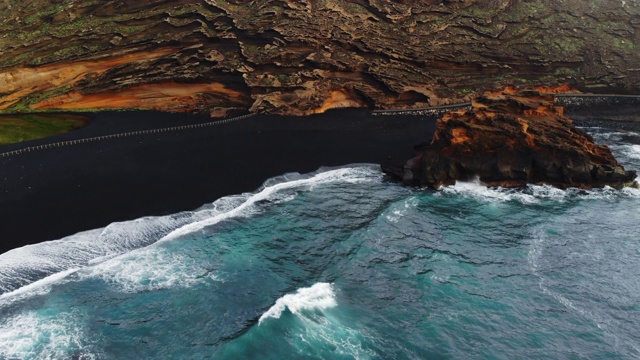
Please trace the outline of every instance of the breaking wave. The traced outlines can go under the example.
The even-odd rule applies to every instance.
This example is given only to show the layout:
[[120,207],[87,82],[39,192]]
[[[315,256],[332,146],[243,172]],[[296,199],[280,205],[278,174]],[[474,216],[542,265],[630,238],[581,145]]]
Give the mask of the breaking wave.
[[574,188],[565,189],[561,189],[546,185],[529,185],[523,188],[514,188],[488,187],[477,179],[469,182],[463,182],[459,181],[454,185],[443,187],[436,193],[436,196],[446,197],[459,196],[473,199],[482,202],[494,203],[517,202],[525,205],[536,204],[546,201],[561,203],[574,200],[591,200],[629,198],[640,198],[640,190],[633,188],[625,188],[621,191],[608,187],[587,190]]
[[34,311],[29,311],[4,320],[0,325],[0,359],[59,359],[68,358],[73,353],[73,358],[84,359],[98,359],[94,349],[90,349],[91,341],[82,325],[77,320],[78,314],[73,312],[41,313]]
[[294,314],[299,314],[302,310],[324,309],[337,306],[335,295],[331,284],[327,283],[317,283],[308,288],[301,288],[297,290],[295,294],[288,294],[276,300],[275,304],[260,317],[259,322],[260,323],[269,318],[279,318],[284,310],[287,309]]
[[[133,253],[137,249],[141,249],[158,242],[177,238],[234,217],[251,215],[258,211],[262,202],[274,203],[291,200],[300,190],[311,190],[324,184],[340,181],[350,183],[366,181],[380,181],[382,175],[376,165],[353,165],[339,168],[322,168],[310,174],[290,173],[267,180],[257,192],[225,197],[194,211],[188,211],[166,216],[146,217],[130,221],[114,223],[104,228],[82,232],[62,239],[30,245],[12,250],[0,255],[0,294],[11,293],[44,278],[61,279],[54,274],[65,274],[71,269],[81,269],[87,267],[96,267],[91,274],[101,271],[114,277],[109,277],[110,282],[119,281],[127,291],[136,291],[145,288],[150,289],[179,283],[189,283],[189,278],[174,278],[168,275],[172,270],[185,266],[180,260],[154,251]],[[165,271],[153,273],[139,265],[146,263],[166,265]],[[195,269],[186,268],[181,273],[189,273]],[[121,255],[126,255],[124,259],[113,260]],[[39,287],[41,292],[48,287]],[[214,279],[215,275],[206,275]]]
[[310,190],[317,186],[327,183],[339,181],[350,183],[371,180],[372,178],[379,179],[381,175],[376,167],[369,167],[341,168],[317,173],[310,177],[304,177],[297,174],[285,176],[286,182],[277,182],[280,178],[269,181],[256,193],[248,197],[242,204],[231,210],[196,222],[192,222],[177,229],[164,236],[161,241],[169,240],[195,232],[216,224],[227,219],[252,213],[254,205],[262,201],[268,200],[274,202],[291,199],[291,195],[285,190],[306,189]]

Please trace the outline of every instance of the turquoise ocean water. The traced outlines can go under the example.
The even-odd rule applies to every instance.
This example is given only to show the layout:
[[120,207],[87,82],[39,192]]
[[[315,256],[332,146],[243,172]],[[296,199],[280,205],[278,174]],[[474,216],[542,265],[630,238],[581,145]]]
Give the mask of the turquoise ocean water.
[[[288,174],[269,180],[256,192],[226,197],[196,210],[166,216],[137,219],[0,254],[0,359],[291,359],[599,359],[640,358],[640,191],[635,189],[561,190],[539,185],[517,190],[487,188],[477,182],[461,183],[436,191],[407,188],[388,181],[376,165],[359,164],[302,174]],[[582,124],[598,141],[609,145],[626,168],[640,169],[640,132],[636,123],[600,123],[596,121]]]

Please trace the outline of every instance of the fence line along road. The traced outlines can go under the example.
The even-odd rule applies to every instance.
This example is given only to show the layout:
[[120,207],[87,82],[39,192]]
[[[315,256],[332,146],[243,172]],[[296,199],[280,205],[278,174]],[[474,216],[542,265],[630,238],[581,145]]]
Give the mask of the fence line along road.
[[220,120],[204,123],[178,126],[163,128],[143,130],[120,133],[106,135],[58,142],[40,145],[27,147],[11,151],[0,153],[0,157],[8,157],[25,153],[42,150],[91,142],[119,138],[141,135],[157,134],[177,131],[193,129],[225,124],[236,121],[248,118],[257,115],[252,113],[236,117]]
[[441,112],[445,112],[449,110],[463,108],[471,106],[471,102],[460,103],[447,105],[428,107],[424,108],[410,109],[400,109],[378,110],[373,110],[372,113],[374,115],[430,115],[436,114]]
[[[154,129],[136,131],[106,135],[58,142],[28,147],[6,152],[0,153],[0,157],[8,157],[25,153],[59,147],[104,140],[141,135],[157,134],[161,133],[177,131],[200,128],[224,124],[248,118],[257,114],[247,114],[241,116],[220,120],[204,123]],[[462,108],[471,106],[470,102],[415,109],[379,110],[372,111],[372,115],[433,115],[453,109]],[[635,98],[640,99],[639,95],[620,95],[598,94],[578,94],[556,94],[556,97],[577,97],[592,98],[596,97],[607,98]]]
[[[387,115],[438,115],[450,110],[455,109],[469,108],[472,104],[471,102],[463,102],[454,104],[412,109],[399,109],[377,110],[373,110],[371,114],[384,116]],[[566,93],[562,94],[555,94],[556,98],[617,98],[640,99],[640,95],[626,95],[604,94],[592,94],[570,93]]]

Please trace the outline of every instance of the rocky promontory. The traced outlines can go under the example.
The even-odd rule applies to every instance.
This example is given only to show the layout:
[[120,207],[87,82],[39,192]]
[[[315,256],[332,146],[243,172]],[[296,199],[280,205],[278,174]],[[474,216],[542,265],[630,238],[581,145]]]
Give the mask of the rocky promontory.
[[616,160],[607,146],[595,144],[593,138],[573,125],[572,120],[563,114],[563,108],[555,105],[554,94],[531,90],[518,90],[513,87],[499,92],[487,92],[473,100],[471,109],[449,112],[438,120],[436,132],[430,143],[416,147],[418,154],[403,165],[384,165],[383,170],[408,184],[434,188],[453,184],[458,180],[466,181],[477,177],[488,186],[517,187],[533,184],[546,184],[564,188],[568,187],[587,188],[610,186],[616,188],[635,185],[636,171],[626,171]]
[[135,0],[65,0],[31,1],[5,0],[0,3],[0,113],[117,109],[151,109],[176,112],[195,111],[221,117],[237,111],[298,115],[307,115],[338,107],[364,107],[380,109],[409,109],[466,102],[483,91],[513,85],[530,87],[568,84],[584,92],[597,93],[638,94],[640,87],[640,11],[639,0],[616,1],[586,0],[463,0]]

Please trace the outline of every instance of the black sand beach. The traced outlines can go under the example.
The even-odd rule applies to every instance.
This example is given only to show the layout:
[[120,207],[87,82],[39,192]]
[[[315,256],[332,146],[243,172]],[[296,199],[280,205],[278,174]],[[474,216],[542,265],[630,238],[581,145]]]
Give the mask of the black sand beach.
[[[61,238],[81,231],[105,226],[112,222],[133,219],[148,215],[160,215],[193,209],[227,195],[255,190],[268,178],[288,172],[311,172],[322,166],[336,166],[354,163],[380,163],[390,159],[406,159],[412,155],[411,145],[429,140],[435,127],[435,118],[424,116],[372,116],[368,110],[337,110],[309,117],[257,116],[222,125],[186,130],[105,140],[27,153],[0,159],[0,253],[29,244]],[[212,121],[209,117],[151,112],[103,112],[90,115],[94,120],[83,129],[54,137],[0,147],[0,153],[29,146],[117,133]]]

